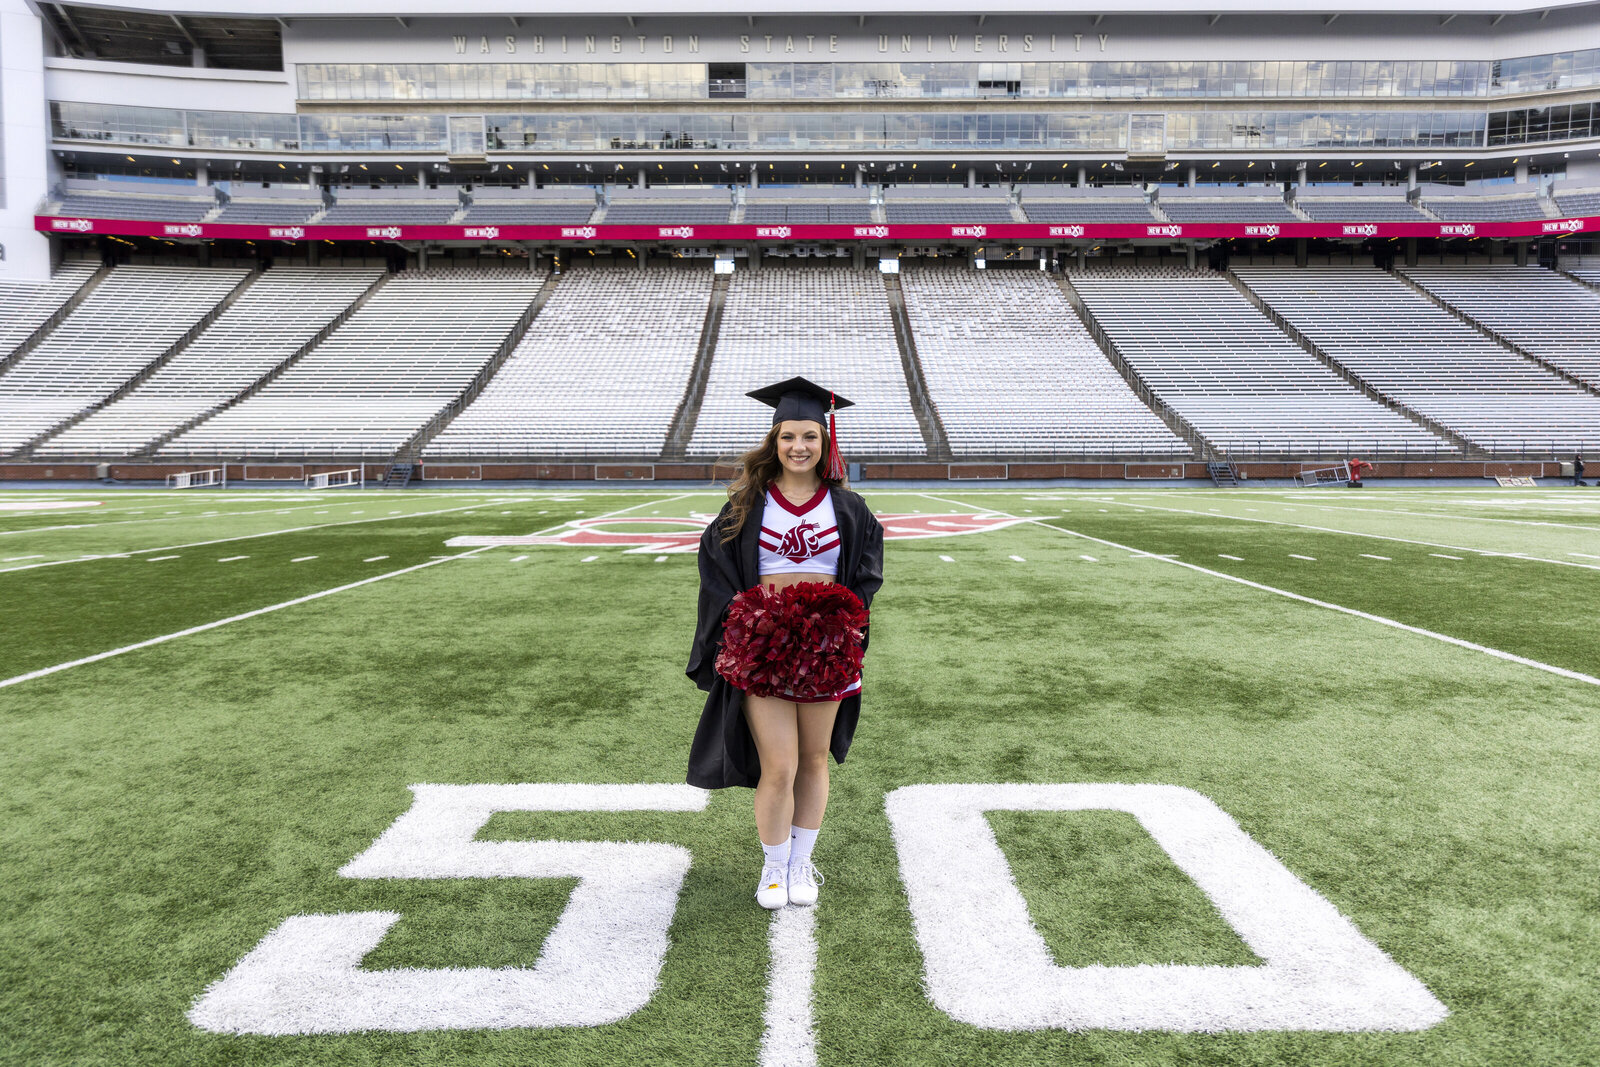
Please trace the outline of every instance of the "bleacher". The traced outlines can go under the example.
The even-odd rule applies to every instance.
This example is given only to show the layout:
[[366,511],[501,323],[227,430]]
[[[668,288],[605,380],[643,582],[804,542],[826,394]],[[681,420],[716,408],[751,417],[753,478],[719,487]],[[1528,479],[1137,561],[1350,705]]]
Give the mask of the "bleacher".
[[236,396],[302,347],[382,276],[378,270],[343,270],[279,267],[262,274],[188,346],[136,387],[96,413],[36,447],[36,455],[127,455]]
[[1159,221],[1150,209],[1141,193],[1118,190],[1106,190],[1113,195],[1087,195],[1095,190],[1068,188],[1057,193],[1054,189],[1024,192],[1022,206],[1028,219],[1033,223],[1056,224],[1062,223],[1129,224],[1147,224]]
[[1128,364],[1154,393],[1221,451],[1232,453],[1428,453],[1454,450],[1447,442],[1360,393],[1290,339],[1219,274],[1164,268],[1081,272],[1070,275],[1071,284]]
[[455,455],[658,455],[661,451],[675,410],[683,395],[704,325],[712,279],[708,271],[604,269],[569,271],[488,387],[429,444],[424,454],[431,459]]
[[395,275],[330,336],[257,393],[172,439],[156,453],[164,457],[342,456],[389,456],[463,393],[488,362],[535,297],[545,278],[536,273],[438,270]]
[[828,190],[832,195],[822,196],[806,195],[812,191],[781,188],[770,189],[747,189],[742,218],[743,223],[751,225],[838,224],[864,225],[874,222],[872,205],[864,189],[850,196]]
[[938,412],[954,455],[1111,454],[1188,455],[1191,447],[1144,404],[1111,365],[1049,276],[1033,271],[976,271],[952,268],[914,268],[901,273],[901,284],[929,396]]
[[1240,267],[1234,273],[1327,354],[1384,395],[1398,401],[1483,448],[1516,451],[1567,451],[1575,447],[1600,447],[1600,397],[1587,394],[1547,370],[1497,344],[1388,273],[1369,267],[1315,267],[1295,270]]
[[232,200],[213,221],[218,223],[268,225],[295,225],[304,224],[323,207],[321,200],[308,198],[264,200],[236,199]]
[[198,222],[218,206],[214,196],[194,197],[111,194],[103,195],[70,190],[60,200],[54,214],[64,217],[74,217],[181,222]]
[[5,359],[57,313],[95,273],[94,265],[82,262],[71,262],[62,265],[48,281],[40,282],[0,280],[0,362]]
[[14,450],[63,420],[104,399],[176,343],[237,286],[249,273],[243,270],[142,266],[126,266],[115,269],[33,349],[0,374],[0,454]]
[[1296,206],[1313,220],[1321,222],[1424,222],[1435,220],[1400,195],[1366,196],[1362,197],[1312,194],[1301,192],[1295,199]]
[[612,188],[602,222],[607,225],[673,226],[678,225],[715,225],[729,223],[733,204],[727,188],[669,187],[648,189]]
[[1433,191],[1425,191],[1422,202],[1427,209],[1445,221],[1513,221],[1544,218],[1546,213],[1539,197],[1530,194],[1498,196],[1459,194],[1451,195]]
[[463,221],[465,225],[475,226],[492,225],[581,225],[587,223],[596,210],[596,204],[591,196],[579,197],[510,199],[488,198],[479,192]]
[[851,399],[856,405],[840,418],[840,432],[847,458],[870,454],[923,455],[926,447],[911,405],[882,277],[875,272],[831,268],[769,269],[732,275],[706,390],[688,452],[692,455],[731,456],[754,447],[770,427],[772,410],[743,395],[750,390],[800,374]]
[[1008,196],[989,190],[973,190],[908,187],[902,188],[895,187],[884,190],[885,220],[891,224],[1002,224],[1016,222]]
[[1600,269],[1592,269],[1577,268],[1567,271],[1574,277],[1592,286],[1600,287]]
[[386,226],[391,225],[438,225],[448,223],[459,209],[459,202],[455,198],[430,200],[390,197],[363,200],[346,193],[330,208],[319,224],[330,225]]
[[1401,273],[1514,345],[1600,389],[1600,294],[1552,271],[1535,266],[1487,265],[1483,266],[1426,266],[1398,268]]
[[1570,217],[1592,217],[1600,214],[1600,191],[1576,191],[1572,192],[1558,192],[1554,198],[1563,216]]
[[1284,202],[1281,191],[1226,187],[1225,195],[1215,195],[1219,190],[1201,186],[1161,189],[1158,198],[1159,208],[1174,222],[1185,223],[1272,222],[1281,223],[1302,221]]

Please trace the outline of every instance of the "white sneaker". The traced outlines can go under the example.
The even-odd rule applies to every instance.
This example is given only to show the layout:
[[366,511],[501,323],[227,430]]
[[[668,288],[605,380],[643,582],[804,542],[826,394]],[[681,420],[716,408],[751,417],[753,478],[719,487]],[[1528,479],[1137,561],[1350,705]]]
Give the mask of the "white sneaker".
[[818,898],[818,887],[826,882],[823,876],[810,861],[788,868],[788,897],[789,903],[800,906],[810,906],[815,904]]
[[783,907],[790,901],[788,886],[788,868],[780,866],[763,866],[755,897],[758,904],[765,909],[771,910]]

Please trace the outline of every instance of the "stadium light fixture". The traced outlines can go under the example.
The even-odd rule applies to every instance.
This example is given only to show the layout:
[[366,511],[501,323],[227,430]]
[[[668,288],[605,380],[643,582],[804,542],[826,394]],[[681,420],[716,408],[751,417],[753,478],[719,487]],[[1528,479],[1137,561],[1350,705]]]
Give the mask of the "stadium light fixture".
[[1211,165],[1211,169],[1215,169],[1220,166],[1220,161],[1215,162]]
[[1465,168],[1469,168],[1474,165],[1475,165],[1476,161],[1469,161],[1465,164]]
[[368,168],[366,164],[359,164],[360,169],[367,172]]
[[134,157],[130,156],[124,157],[130,162],[137,162]]
[[176,158],[174,158],[170,161],[174,164],[179,164],[180,160]]

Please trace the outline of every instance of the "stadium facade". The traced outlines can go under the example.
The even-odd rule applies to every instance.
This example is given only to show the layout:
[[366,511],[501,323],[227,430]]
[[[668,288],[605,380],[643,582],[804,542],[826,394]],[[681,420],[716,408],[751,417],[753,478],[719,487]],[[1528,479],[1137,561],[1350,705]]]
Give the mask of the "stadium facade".
[[[1420,185],[1503,181],[1541,187],[1600,174],[1600,4],[1363,4],[1314,13],[1258,3],[1180,4],[1109,3],[1081,15],[1024,4],[1000,13],[904,4],[834,15],[764,4],[759,13],[675,5],[556,5],[528,15],[519,5],[333,4],[65,4],[4,0],[5,271],[37,278],[49,265],[48,235],[83,233],[82,221],[35,221],[64,179],[167,178],[229,193],[285,183],[329,188],[702,183],[748,186],[828,181],[879,187],[929,183],[1208,186]],[[1586,232],[1587,223],[1547,229],[1542,223],[1452,232],[1426,227],[1381,236],[1536,238]],[[1302,231],[1148,232],[1153,240],[1253,236],[1372,237],[1310,224]],[[1139,236],[1060,228],[1006,234],[1045,244]],[[728,232],[730,240],[783,241],[776,233]],[[836,236],[883,243],[882,230]]]

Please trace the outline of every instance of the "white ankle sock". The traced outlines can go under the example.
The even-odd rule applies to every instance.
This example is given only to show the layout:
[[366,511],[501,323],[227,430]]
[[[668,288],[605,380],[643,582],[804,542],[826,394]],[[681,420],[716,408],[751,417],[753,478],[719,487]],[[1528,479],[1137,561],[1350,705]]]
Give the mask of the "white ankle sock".
[[809,829],[796,826],[791,826],[789,864],[795,866],[810,862],[810,857],[820,829]]
[[791,843],[788,839],[777,845],[769,845],[762,841],[762,848],[765,855],[764,866],[788,867],[791,850]]

